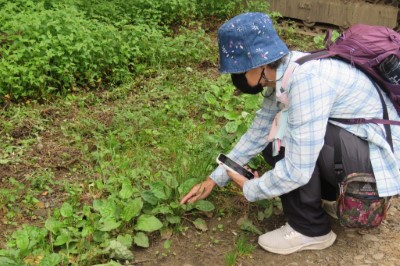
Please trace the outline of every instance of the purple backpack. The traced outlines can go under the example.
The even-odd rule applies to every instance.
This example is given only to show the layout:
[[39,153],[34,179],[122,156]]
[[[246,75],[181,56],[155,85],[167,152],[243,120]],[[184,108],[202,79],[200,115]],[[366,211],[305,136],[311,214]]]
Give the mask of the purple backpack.
[[[393,60],[396,60],[398,74],[400,71],[400,39],[400,34],[389,28],[382,26],[373,26],[361,24],[357,24],[352,26],[341,34],[339,38],[333,43],[331,43],[331,32],[329,31],[325,37],[325,41],[327,45],[326,49],[318,51],[301,58],[296,61],[300,65],[310,60],[331,57],[337,57],[352,64],[364,72],[377,82],[383,90],[387,93],[394,105],[400,115],[400,75],[390,82],[385,76],[388,72],[382,68],[381,62],[393,65]],[[391,63],[386,59],[392,59]]]

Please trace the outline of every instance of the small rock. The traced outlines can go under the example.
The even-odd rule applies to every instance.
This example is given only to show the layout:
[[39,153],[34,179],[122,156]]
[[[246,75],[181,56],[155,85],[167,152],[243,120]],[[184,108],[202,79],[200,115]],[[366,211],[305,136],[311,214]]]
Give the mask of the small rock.
[[358,255],[353,258],[356,260],[360,260],[364,258],[366,256],[363,254],[359,255]]
[[372,257],[376,260],[380,260],[384,258],[385,254],[383,253],[376,253],[378,254],[374,254]]
[[341,238],[336,240],[336,245],[341,246],[346,245],[347,242],[343,239]]
[[355,236],[355,234],[351,232],[352,233],[346,233],[346,236],[350,238],[354,238]]
[[381,230],[382,233],[385,234],[390,232],[390,230],[388,228],[384,227],[382,227]]
[[371,241],[375,242],[379,241],[378,237],[374,236],[376,235],[365,234],[364,236],[363,234],[363,239],[367,241]]
[[47,215],[46,209],[37,209],[32,212],[37,216],[44,217]]
[[360,229],[356,232],[361,235],[365,235],[369,233],[369,230],[367,229],[368,230],[364,229]]
[[36,207],[40,209],[44,209],[45,207],[45,203],[41,201],[40,201],[36,203]]

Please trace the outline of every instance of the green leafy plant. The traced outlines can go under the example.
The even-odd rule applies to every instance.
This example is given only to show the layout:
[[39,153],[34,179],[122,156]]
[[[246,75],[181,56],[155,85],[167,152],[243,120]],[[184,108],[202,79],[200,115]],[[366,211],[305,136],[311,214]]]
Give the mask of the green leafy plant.
[[229,252],[225,255],[225,263],[230,266],[236,264],[236,263],[239,258],[243,258],[252,254],[255,250],[256,246],[253,245],[248,243],[248,239],[245,236],[241,235],[236,239],[235,243],[234,250]]

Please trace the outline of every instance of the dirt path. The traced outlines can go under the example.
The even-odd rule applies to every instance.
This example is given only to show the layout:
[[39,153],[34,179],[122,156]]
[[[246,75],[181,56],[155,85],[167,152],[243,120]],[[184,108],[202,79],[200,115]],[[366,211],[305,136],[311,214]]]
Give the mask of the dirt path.
[[[332,247],[321,251],[304,251],[285,256],[269,253],[257,246],[251,254],[237,260],[237,265],[249,266],[268,265],[289,265],[293,266],[304,265],[400,265],[400,223],[399,219],[400,211],[400,200],[397,198],[392,200],[392,205],[389,211],[387,220],[378,228],[367,232],[345,229],[339,226],[336,220],[332,220],[333,230],[338,236],[336,241]],[[176,235],[171,238],[172,242],[169,254],[165,249],[162,242],[157,243],[147,250],[135,250],[136,265],[167,265],[192,266],[227,265],[224,258],[227,253],[233,251],[238,234],[243,234],[236,223],[238,217],[233,215],[222,219],[212,218],[207,220],[209,231],[202,233],[190,226],[184,235]],[[284,223],[283,215],[271,217],[264,225],[269,230],[276,228]],[[248,242],[257,245],[257,235],[248,233]]]

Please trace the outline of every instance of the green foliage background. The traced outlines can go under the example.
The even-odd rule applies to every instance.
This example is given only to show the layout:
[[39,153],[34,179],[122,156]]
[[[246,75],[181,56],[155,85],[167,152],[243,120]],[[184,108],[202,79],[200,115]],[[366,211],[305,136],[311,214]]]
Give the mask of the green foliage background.
[[[205,0],[176,0],[166,1],[144,0],[66,0],[56,1],[44,0],[14,1],[0,0],[0,102],[30,99],[43,99],[52,95],[63,95],[72,91],[106,88],[128,82],[133,76],[142,74],[161,67],[173,67],[206,60],[210,57],[209,49],[210,43],[199,23],[193,22],[212,18],[222,20],[236,13],[251,9],[255,6],[254,1],[247,2],[240,0],[229,1]],[[258,5],[259,10],[266,9],[267,2]]]

